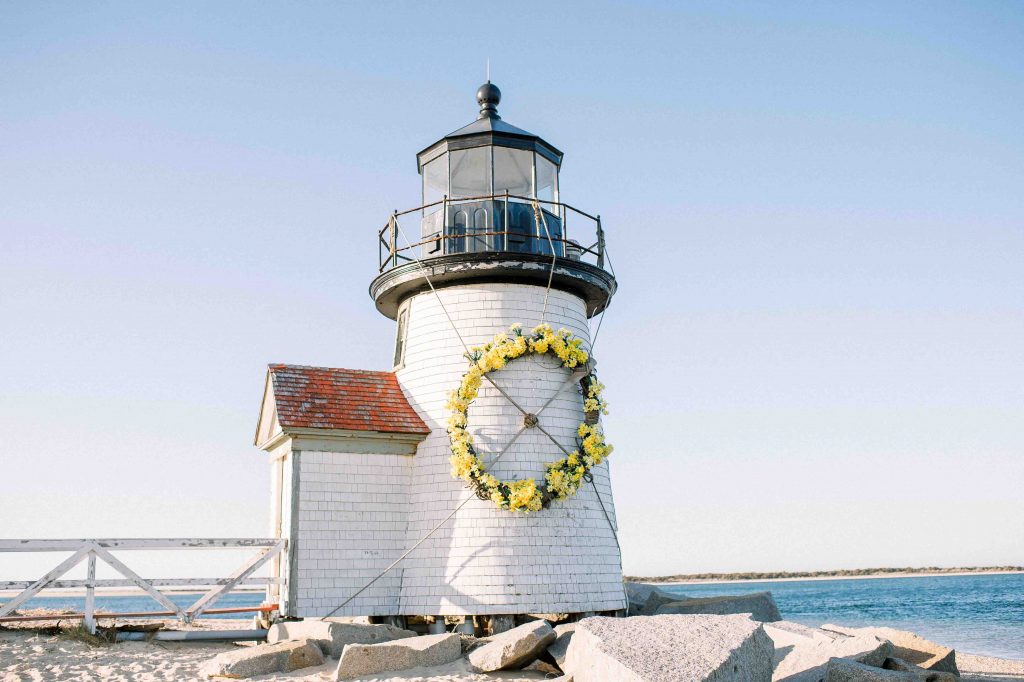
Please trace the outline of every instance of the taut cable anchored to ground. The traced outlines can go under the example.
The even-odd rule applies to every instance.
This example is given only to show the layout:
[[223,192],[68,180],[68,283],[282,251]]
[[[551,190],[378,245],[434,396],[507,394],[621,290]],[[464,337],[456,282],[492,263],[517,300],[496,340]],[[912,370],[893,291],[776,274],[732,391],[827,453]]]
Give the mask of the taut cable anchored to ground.
[[[449,521],[460,510],[476,497],[471,495],[461,502],[445,517],[390,564],[324,617],[331,617],[350,603],[392,570]],[[483,376],[504,398],[527,418],[533,418],[532,425],[539,430],[568,457],[569,452],[546,430],[537,423],[536,418],[570,385],[579,380],[581,372],[590,370],[589,362],[565,381],[536,413],[531,414],[518,403],[487,374]],[[543,226],[552,252],[552,258],[540,321],[545,322],[549,295],[552,286],[557,257],[552,238],[545,219],[536,199],[533,200],[534,215]],[[416,255],[410,258],[416,263],[467,355],[472,352],[456,325],[431,279],[429,270]],[[588,473],[586,477],[591,484],[619,551],[621,570],[621,548],[616,527],[607,510],[592,475]],[[491,461],[496,462],[507,452],[529,426],[525,423]],[[401,227],[397,215],[392,215],[392,229],[400,234],[410,253],[414,253],[410,242]],[[591,358],[605,314],[603,310],[590,346]],[[628,609],[628,594],[624,589]]]
[[557,253],[545,218],[536,198],[534,198],[532,204],[535,217],[535,222],[543,225],[552,255],[552,259],[549,271],[548,283],[545,292],[541,318],[541,323],[546,322],[546,314],[549,294],[552,286],[554,273],[556,265]]

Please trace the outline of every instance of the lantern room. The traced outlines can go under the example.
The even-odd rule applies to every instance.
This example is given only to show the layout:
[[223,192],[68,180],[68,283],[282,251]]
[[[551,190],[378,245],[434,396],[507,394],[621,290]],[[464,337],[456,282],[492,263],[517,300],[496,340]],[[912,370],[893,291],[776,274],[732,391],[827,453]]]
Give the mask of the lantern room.
[[422,179],[421,239],[432,240],[428,253],[452,253],[498,251],[551,254],[565,255],[565,245],[562,240],[562,210],[559,205],[558,176],[562,153],[539,137],[503,121],[496,111],[501,97],[499,88],[489,82],[479,88],[476,97],[481,110],[476,121],[446,136],[417,155],[418,169]]
[[606,308],[617,286],[606,259],[600,218],[563,202],[560,176],[563,153],[542,138],[510,124],[499,117],[500,89],[488,81],[476,91],[479,114],[473,122],[441,138],[417,154],[417,169],[421,177],[420,206],[395,212],[379,232],[379,273],[369,288],[379,311],[395,320],[402,300],[428,287],[425,265],[430,264],[430,286],[443,287],[475,281],[511,281],[551,286],[580,296],[586,302],[588,317]]

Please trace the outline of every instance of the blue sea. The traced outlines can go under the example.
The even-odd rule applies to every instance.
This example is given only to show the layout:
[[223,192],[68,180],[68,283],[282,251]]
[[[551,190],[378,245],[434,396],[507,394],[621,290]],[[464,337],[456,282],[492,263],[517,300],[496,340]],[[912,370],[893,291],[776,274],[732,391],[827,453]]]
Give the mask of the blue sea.
[[[927,638],[965,652],[1024,660],[1024,574],[985,575],[766,582],[709,583],[663,586],[666,591],[693,596],[709,596],[771,590],[784,618],[811,626],[832,623],[851,626],[882,625],[915,632]],[[98,596],[97,608],[113,612],[158,611],[162,608],[146,596],[120,597]],[[30,600],[25,608],[50,608],[80,611],[85,607],[82,597],[45,597]],[[259,605],[264,593],[228,593],[213,608]],[[190,605],[199,594],[169,594],[176,604]],[[247,618],[252,614],[228,614],[216,618]]]
[[[95,601],[95,610],[116,613],[165,612],[165,608],[147,595],[141,594],[126,596],[109,596],[97,595]],[[41,608],[62,610],[78,613],[84,612],[84,596],[46,596],[30,599],[18,609],[25,610]],[[258,606],[263,604],[265,592],[239,592],[229,592],[213,604],[212,609]],[[180,607],[189,607],[199,599],[203,593],[184,593],[164,592],[171,601]],[[257,614],[253,613],[213,614],[200,616],[204,618],[247,619]],[[0,598],[0,605],[10,598]]]
[[770,590],[784,619],[812,626],[830,623],[851,626],[877,625],[912,631],[926,638],[965,652],[1007,658],[1024,659],[1024,574],[936,576],[923,577],[761,582],[708,583],[664,586],[665,591],[693,596],[711,596]]

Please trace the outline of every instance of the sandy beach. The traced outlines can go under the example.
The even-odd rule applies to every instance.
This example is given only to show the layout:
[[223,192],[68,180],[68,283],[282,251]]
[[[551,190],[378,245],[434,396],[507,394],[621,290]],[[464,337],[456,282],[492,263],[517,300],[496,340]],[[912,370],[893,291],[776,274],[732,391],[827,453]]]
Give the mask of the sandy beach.
[[[0,629],[0,682],[95,682],[99,680],[119,682],[156,682],[201,680],[199,670],[203,663],[220,653],[256,643],[125,642],[97,645],[41,629]],[[440,682],[528,682],[545,679],[544,674],[521,671],[483,674],[471,673],[464,659],[449,665],[430,669],[413,669],[359,679],[364,682],[418,682],[428,680]],[[338,661],[329,658],[323,665],[293,672],[255,677],[250,679],[269,682],[279,680],[321,682],[332,678]],[[202,621],[196,628],[181,627],[173,621],[164,622],[167,629],[245,629],[252,626],[249,620],[218,619]]]
[[[240,645],[225,643],[131,642],[95,645],[47,630],[3,629],[0,633],[0,681],[5,682],[94,682],[98,680],[121,682],[160,682],[200,680],[199,669],[204,662],[222,652],[231,650]],[[360,678],[361,682],[524,682],[548,679],[541,673],[518,671],[484,674],[471,673],[464,659],[449,665],[430,669],[412,669],[396,673]],[[1001,680],[1024,680],[1024,661],[978,656],[958,652],[957,660],[965,682],[997,682]],[[329,658],[324,665],[292,672],[249,678],[260,681],[321,682],[332,679],[338,661]],[[248,621],[222,620],[213,625],[203,625],[199,629],[221,628],[231,629],[248,627]]]

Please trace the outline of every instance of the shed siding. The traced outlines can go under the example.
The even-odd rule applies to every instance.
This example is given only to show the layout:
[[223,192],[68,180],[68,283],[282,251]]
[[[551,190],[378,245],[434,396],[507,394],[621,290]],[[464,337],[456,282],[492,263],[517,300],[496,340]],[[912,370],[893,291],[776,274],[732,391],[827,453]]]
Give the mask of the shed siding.
[[[406,455],[382,454],[354,454],[318,451],[302,451],[299,458],[297,550],[292,574],[297,583],[294,615],[309,617],[326,615],[379,573],[404,551],[406,543],[412,458]],[[335,615],[398,615],[402,572],[399,567],[378,581]]]

